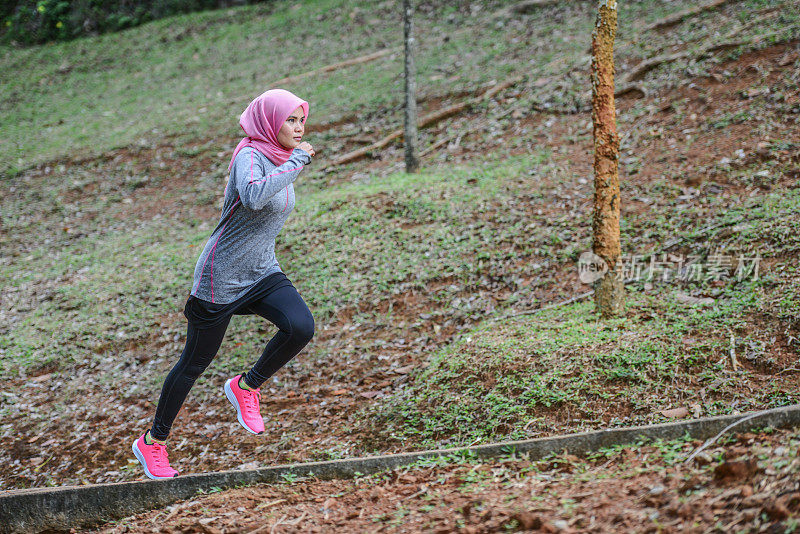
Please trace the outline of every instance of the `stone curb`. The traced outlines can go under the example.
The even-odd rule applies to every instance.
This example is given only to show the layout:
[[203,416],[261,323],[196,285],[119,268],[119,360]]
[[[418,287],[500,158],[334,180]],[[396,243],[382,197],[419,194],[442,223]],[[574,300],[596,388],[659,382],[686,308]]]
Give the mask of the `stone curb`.
[[[234,470],[183,476],[166,480],[154,480],[52,488],[41,488],[0,492],[0,532],[36,532],[47,529],[65,530],[96,525],[103,522],[166,506],[171,503],[197,495],[198,491],[214,487],[227,488],[243,484],[280,482],[285,475],[308,476],[324,479],[350,478],[362,474],[369,474],[412,463],[421,459],[468,451],[482,458],[506,457],[511,451],[528,455],[531,460],[540,459],[552,453],[567,452],[578,455],[609,447],[634,443],[643,438],[668,440],[680,438],[687,434],[694,439],[706,439],[714,436],[727,426],[752,414],[703,418],[690,421],[596,431],[560,436],[459,448],[443,449],[332,461],[302,463],[248,470]],[[768,427],[780,428],[800,425],[800,404],[767,411],[735,427],[734,431]]]

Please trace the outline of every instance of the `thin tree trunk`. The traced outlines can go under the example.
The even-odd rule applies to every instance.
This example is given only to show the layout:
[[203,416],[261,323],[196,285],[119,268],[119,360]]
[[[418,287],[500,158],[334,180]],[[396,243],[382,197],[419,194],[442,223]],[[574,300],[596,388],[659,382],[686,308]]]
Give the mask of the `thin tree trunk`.
[[414,173],[419,167],[417,119],[416,92],[416,75],[414,61],[415,40],[413,33],[413,11],[412,0],[403,0],[404,37],[405,53],[405,156],[406,173]]
[[605,318],[620,315],[624,307],[624,289],[620,256],[620,193],[618,169],[619,149],[619,136],[616,129],[614,90],[614,71],[613,48],[617,24],[617,4],[615,0],[600,0],[598,14],[592,36],[592,64],[591,68],[594,139],[594,179],[595,186],[593,224],[593,252],[604,261],[608,269],[595,285],[595,303],[597,311]]

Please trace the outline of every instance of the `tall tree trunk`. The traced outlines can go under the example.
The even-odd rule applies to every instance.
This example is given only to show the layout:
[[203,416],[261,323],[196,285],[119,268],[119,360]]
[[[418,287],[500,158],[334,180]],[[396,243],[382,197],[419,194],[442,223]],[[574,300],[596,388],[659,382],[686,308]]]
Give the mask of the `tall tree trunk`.
[[594,143],[594,175],[593,252],[605,261],[608,269],[595,285],[595,308],[603,318],[621,315],[624,307],[624,290],[620,253],[620,193],[618,169],[619,149],[619,138],[616,128],[614,89],[614,71],[613,48],[617,24],[617,4],[615,0],[600,0],[598,14],[592,36],[592,63],[591,67]]
[[416,74],[414,60],[415,40],[413,34],[413,11],[412,0],[403,0],[404,37],[405,53],[405,132],[404,136],[405,144],[405,155],[406,173],[414,173],[419,165],[418,151],[417,147],[418,143],[416,96]]

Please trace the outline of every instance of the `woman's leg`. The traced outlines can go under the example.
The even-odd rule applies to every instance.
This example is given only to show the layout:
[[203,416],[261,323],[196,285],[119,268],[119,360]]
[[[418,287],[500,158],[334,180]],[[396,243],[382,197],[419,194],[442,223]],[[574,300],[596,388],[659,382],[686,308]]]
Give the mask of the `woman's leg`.
[[280,329],[266,346],[259,360],[245,376],[244,381],[248,386],[257,389],[304,348],[314,335],[314,319],[306,304],[293,286],[284,286],[249,306],[250,310],[275,324]]
[[179,360],[166,377],[156,411],[151,432],[151,436],[156,439],[162,440],[166,439],[170,431],[172,424],[195,381],[208,366],[217,353],[224,337],[230,318],[219,325],[209,329],[197,329],[189,323],[187,333],[187,341]]

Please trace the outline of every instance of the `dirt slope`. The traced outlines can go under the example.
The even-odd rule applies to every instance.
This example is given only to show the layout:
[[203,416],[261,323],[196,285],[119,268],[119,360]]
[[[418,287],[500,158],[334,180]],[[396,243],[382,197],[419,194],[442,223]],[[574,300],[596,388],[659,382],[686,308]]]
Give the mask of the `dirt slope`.
[[[447,276],[425,290],[393,294],[376,293],[362,306],[393,310],[393,323],[372,327],[357,323],[358,308],[343,309],[320,325],[314,342],[334,352],[346,349],[373,355],[369,358],[326,360],[323,372],[311,362],[282,370],[281,385],[265,399],[263,411],[272,431],[257,439],[240,435],[234,424],[210,422],[210,416],[225,421],[231,410],[223,396],[209,393],[189,399],[174,425],[181,430],[170,449],[177,469],[194,472],[258,465],[324,457],[328,455],[351,455],[375,452],[362,444],[370,437],[357,428],[359,410],[377,403],[396,388],[425,353],[447,342],[464,328],[477,322],[478,317],[453,311],[440,297],[441,290],[466,299],[476,294],[475,289]],[[723,187],[718,201],[734,203],[768,191],[797,186],[797,151],[791,146],[764,151],[765,131],[795,143],[800,140],[800,99],[790,84],[800,57],[797,42],[778,44],[711,67],[709,76],[686,79],[678,88],[663,88],[636,108],[652,111],[636,120],[628,112],[643,101],[620,99],[620,131],[630,133],[622,157],[628,201],[623,203],[623,213],[630,217],[646,214],[654,199],[647,192],[664,179],[681,188]],[[131,420],[144,428],[152,415],[154,399],[144,394],[130,395],[124,406],[105,406],[103,389],[87,387],[69,392],[68,404],[56,409],[69,414],[56,424],[49,415],[66,381],[44,366],[33,376],[6,384],[7,388],[25,388],[25,400],[2,412],[4,436],[8,444],[2,453],[4,487],[33,486],[57,482],[130,480],[140,476],[125,445],[131,438]],[[136,202],[116,204],[110,215],[120,221],[159,215],[214,220],[214,208],[159,202],[157,195],[188,195],[189,178],[205,172],[215,155],[204,152],[190,159],[174,153],[165,157],[136,149],[109,154],[110,161],[155,161],[148,173],[168,172],[175,165],[190,167],[165,187],[144,185],[135,190]],[[586,128],[588,113],[563,115],[536,113],[513,120],[509,129],[530,143],[546,143],[553,147],[555,164],[576,176],[588,176],[591,144]],[[546,274],[548,282],[533,292],[542,302],[554,301],[583,290],[568,265]],[[718,164],[724,158],[733,159],[733,166],[761,160],[794,170],[753,183],[735,179]],[[444,166],[464,162],[499,140],[474,132],[435,158]],[[181,343],[155,334],[125,348],[144,364],[155,352],[175,350]],[[776,367],[754,371],[758,383],[776,383],[786,391],[797,391],[799,373]],[[410,338],[408,325],[419,323],[421,314],[444,313],[444,328]],[[576,193],[561,202],[574,211],[587,205],[591,184],[575,183]],[[396,149],[371,165],[372,173],[392,171],[401,157]],[[720,124],[703,131],[700,141],[687,149],[678,140],[707,123]],[[787,357],[780,361],[788,369],[796,353],[789,334],[778,341]],[[531,205],[556,219],[564,216],[563,206],[544,203]],[[119,371],[116,391],[134,387],[139,377]],[[162,326],[182,323],[181,300],[176,298],[175,312],[161,319]],[[704,195],[686,194],[685,206],[701,206],[708,200]],[[462,127],[483,119],[477,111],[452,123]],[[76,369],[75,380],[88,380],[97,369]],[[47,180],[45,168],[30,179]],[[209,373],[208,380],[223,381],[222,374]],[[110,360],[99,365],[119,368],[120,363]],[[42,422],[31,422],[30,413],[42,415]],[[332,180],[359,179],[341,173]],[[529,273],[523,285],[539,278]],[[77,165],[96,166],[105,163],[93,161]],[[499,299],[512,290],[499,288]],[[732,74],[729,81],[720,81],[725,72]],[[744,146],[743,157],[736,159],[739,148]],[[135,176],[138,162],[129,171]]]
[[799,452],[800,430],[735,435],[700,453],[698,462],[682,463],[701,442],[662,442],[612,450],[584,459],[562,454],[537,463],[511,457],[501,462],[484,463],[463,461],[446,465],[397,469],[384,474],[348,481],[287,481],[286,485],[256,486],[197,497],[160,510],[125,519],[96,531],[105,533],[186,532],[224,533],[253,532],[422,532],[474,534],[496,532],[663,532],[795,532],[800,517]]

